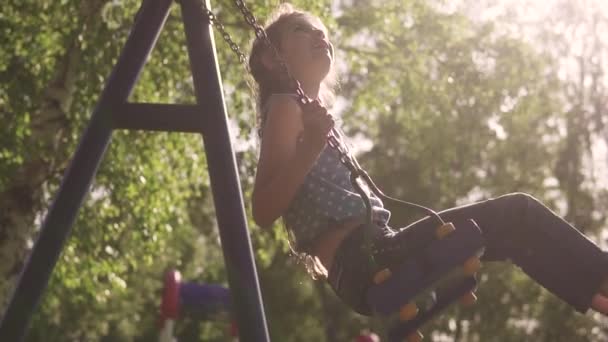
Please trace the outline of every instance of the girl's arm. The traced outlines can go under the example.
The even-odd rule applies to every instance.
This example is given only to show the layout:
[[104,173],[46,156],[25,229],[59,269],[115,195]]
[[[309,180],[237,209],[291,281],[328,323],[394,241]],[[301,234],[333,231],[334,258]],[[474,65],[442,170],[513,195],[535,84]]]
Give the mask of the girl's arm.
[[[266,122],[263,128],[263,136],[252,198],[253,218],[258,225],[264,227],[270,226],[275,220],[281,216],[288,207],[325,144],[327,133],[331,128],[327,128],[329,119],[333,127],[333,121],[327,112],[310,105],[304,106],[305,114],[297,102],[291,96],[274,96],[269,103]],[[306,122],[302,123],[302,115],[308,115]],[[298,142],[298,138],[303,131],[303,141]]]

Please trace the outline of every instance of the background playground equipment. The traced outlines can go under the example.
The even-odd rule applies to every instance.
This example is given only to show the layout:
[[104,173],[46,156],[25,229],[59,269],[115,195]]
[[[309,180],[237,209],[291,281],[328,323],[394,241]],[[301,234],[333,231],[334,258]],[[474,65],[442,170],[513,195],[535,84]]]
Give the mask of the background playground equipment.
[[231,324],[227,335],[233,338],[238,336],[236,325],[231,317],[231,307],[230,290],[220,285],[210,284],[204,284],[192,282],[182,282],[180,272],[175,270],[168,270],[164,276],[164,283],[160,308],[159,323],[160,331],[159,342],[172,342],[176,341],[174,334],[175,325],[180,316],[185,315],[192,314],[204,320],[230,320]]
[[[177,322],[182,316],[192,314],[204,320],[231,320],[230,326],[226,334],[228,336],[236,341],[238,340],[238,330],[235,322],[231,319],[230,315],[231,302],[229,289],[220,285],[212,284],[205,284],[193,282],[183,282],[179,271],[170,269],[164,274],[162,297],[160,307],[159,320],[158,324],[160,329],[159,338],[159,342],[176,342],[177,338],[174,335],[174,330]],[[378,335],[368,330],[363,330],[355,337],[354,342],[381,342]]]
[[477,284],[475,276],[481,265],[480,258],[484,250],[484,241],[479,228],[472,219],[456,227],[450,223],[439,226],[436,231],[417,229],[406,230],[408,237],[419,248],[413,248],[403,263],[382,270],[376,274],[373,286],[368,290],[367,299],[375,313],[387,316],[398,312],[401,322],[389,330],[389,342],[400,341],[416,342],[422,340],[423,335],[417,330],[434,316],[458,299],[464,305],[472,305],[476,299],[474,294]]

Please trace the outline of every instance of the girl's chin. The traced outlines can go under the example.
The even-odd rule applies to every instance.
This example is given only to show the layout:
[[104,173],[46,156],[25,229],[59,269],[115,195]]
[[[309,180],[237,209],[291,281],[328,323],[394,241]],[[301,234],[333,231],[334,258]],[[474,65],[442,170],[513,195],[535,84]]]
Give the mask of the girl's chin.
[[312,52],[313,57],[327,58],[328,59],[331,61],[331,54],[329,50],[327,49],[321,48],[320,48],[313,50],[313,54]]
[[316,70],[322,71],[326,73],[328,73],[330,69],[332,64],[332,59],[328,52],[327,54],[321,54],[316,56],[313,60],[315,65],[312,67]]

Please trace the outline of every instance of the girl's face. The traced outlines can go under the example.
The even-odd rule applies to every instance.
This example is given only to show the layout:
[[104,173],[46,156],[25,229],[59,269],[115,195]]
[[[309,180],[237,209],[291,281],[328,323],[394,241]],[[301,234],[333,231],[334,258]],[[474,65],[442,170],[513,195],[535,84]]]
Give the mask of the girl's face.
[[326,29],[320,21],[301,15],[290,18],[285,24],[282,31],[280,50],[279,50],[282,57],[289,67],[291,73],[299,80],[314,81],[321,82],[328,74],[331,68],[332,62],[332,56],[331,47],[327,35]]

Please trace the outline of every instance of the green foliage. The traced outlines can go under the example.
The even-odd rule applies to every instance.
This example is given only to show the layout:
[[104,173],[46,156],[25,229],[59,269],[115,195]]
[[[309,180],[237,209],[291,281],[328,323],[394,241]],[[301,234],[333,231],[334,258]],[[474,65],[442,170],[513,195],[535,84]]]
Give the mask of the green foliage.
[[[549,47],[540,47],[502,32],[497,25],[473,21],[461,13],[440,11],[434,1],[381,1],[349,1],[337,5],[327,1],[294,1],[295,5],[320,15],[330,29],[339,61],[343,126],[354,145],[361,146],[368,139],[374,142],[370,149],[358,152],[362,165],[388,194],[439,209],[513,191],[531,192],[593,234],[606,226],[606,189],[596,187],[584,157],[601,130],[597,122],[606,122],[600,110],[583,111],[605,95],[601,84],[560,79],[560,60]],[[114,131],[111,144],[73,228],[30,329],[28,341],[147,341],[157,339],[156,319],[163,271],[170,267],[179,268],[186,280],[227,284],[202,140],[198,135]],[[140,1],[71,0],[45,1],[4,1],[0,6],[0,42],[11,49],[0,49],[0,168],[0,203],[4,203],[13,184],[30,185],[32,201],[20,218],[37,227],[58,188],[63,173],[131,29]],[[578,315],[511,265],[501,264],[487,266],[480,278],[479,303],[472,309],[453,307],[423,330],[427,336],[448,336],[457,341],[550,341],[605,341],[605,332],[598,330],[595,315]],[[388,320],[358,316],[339,302],[325,283],[313,282],[289,255],[285,232],[279,224],[267,231],[257,227],[247,215],[272,339],[278,341],[349,341],[366,326],[384,334]],[[135,102],[188,103],[195,102],[179,5],[175,5],[129,101]],[[257,156],[254,100],[237,57],[216,34],[216,46],[247,214]],[[203,322],[191,317],[179,322],[176,332],[181,341],[226,341],[227,322]],[[254,36],[230,0],[215,1],[212,7],[241,48],[246,52]],[[411,212],[393,208],[393,227],[405,225],[417,216]],[[251,5],[257,18],[265,18],[278,1],[261,1]],[[568,51],[568,42],[559,36],[550,36],[562,55]],[[26,248],[1,240],[0,248]],[[37,177],[24,182],[31,169],[38,170]],[[22,233],[33,240],[36,232],[33,228]],[[593,54],[581,57],[593,62]]]
[[[577,163],[582,147],[572,150],[566,158],[560,151],[564,137],[562,121],[566,116],[561,84],[553,74],[559,71],[558,63],[524,42],[507,35],[499,35],[494,25],[483,23],[474,24],[461,15],[438,12],[422,2],[409,1],[399,10],[394,10],[401,2],[360,2],[338,19],[339,23],[354,30],[343,30],[344,49],[351,55],[349,73],[343,77],[343,96],[351,100],[344,111],[345,129],[353,136],[362,136],[374,142],[372,149],[361,154],[360,161],[388,194],[440,209],[514,191],[525,191],[543,199],[551,206],[571,196],[570,190],[556,195],[554,179],[568,170],[570,180],[586,172],[582,163]],[[481,340],[520,341],[526,339],[550,341],[595,340],[598,334],[591,329],[596,323],[593,318],[577,315],[518,271],[503,266],[485,271],[479,297],[492,303],[478,305],[473,312],[454,309],[427,328],[428,332],[449,334],[459,340]],[[578,183],[571,190],[585,193],[568,202],[568,210],[575,204],[584,212],[576,223],[588,233],[606,223],[603,218],[591,223],[594,203],[603,190],[593,193],[583,191]],[[401,226],[411,221],[419,214],[393,206],[393,226]],[[498,297],[505,308],[497,310],[493,303]],[[576,129],[587,124],[578,117]],[[363,25],[352,25],[362,16]],[[560,167],[560,159],[565,159],[566,169]]]

